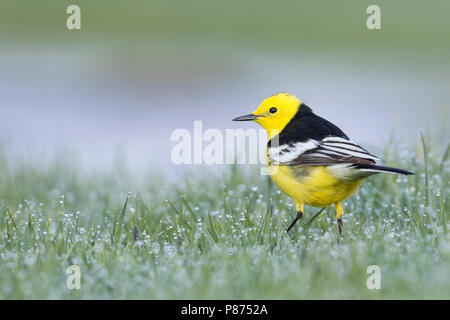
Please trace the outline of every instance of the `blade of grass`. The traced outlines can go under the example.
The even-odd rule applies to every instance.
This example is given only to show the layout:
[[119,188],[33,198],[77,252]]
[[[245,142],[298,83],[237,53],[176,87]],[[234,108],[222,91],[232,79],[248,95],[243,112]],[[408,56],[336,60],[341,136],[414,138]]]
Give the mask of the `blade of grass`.
[[128,200],[129,199],[128,196],[127,196],[124,204],[119,217],[118,224],[117,232],[115,235],[115,243],[117,244],[120,240],[122,230],[122,226],[124,219],[124,218],[126,211]]
[[269,234],[270,230],[270,225],[272,206],[272,200],[270,200],[269,206],[265,216],[263,218],[261,227],[258,234],[258,242],[263,245],[264,235]]
[[10,211],[9,208],[6,208],[6,210],[8,214],[9,218],[13,225],[15,230],[17,231],[17,229],[13,216]]
[[154,242],[156,238],[159,234],[160,231],[162,227],[162,221],[161,221],[154,232],[149,241],[150,244]]
[[441,160],[441,162],[439,168],[439,172],[441,173],[444,167],[444,165],[447,160],[450,153],[450,143],[448,143],[447,146],[446,150]]
[[185,205],[187,210],[188,210],[194,219],[197,219],[197,216],[194,211],[188,203],[186,199],[182,196],[181,195],[182,203],[183,201]]
[[310,220],[305,223],[305,227],[308,228],[313,221],[327,208],[325,207],[324,207],[316,213]]
[[429,200],[429,190],[428,171],[428,157],[426,145],[424,137],[421,131],[420,133],[423,149],[423,153],[425,166],[424,171],[425,169],[425,205],[428,206]]
[[208,218],[210,226],[210,232],[212,237],[216,244],[217,242],[218,244],[218,237],[215,225],[215,222],[214,222],[212,217],[210,213],[208,211]]
[[190,225],[185,221],[183,217],[182,212],[177,209],[170,200],[167,199],[166,201],[177,214],[180,220],[180,226],[184,226],[185,227],[190,231],[192,231],[192,229]]

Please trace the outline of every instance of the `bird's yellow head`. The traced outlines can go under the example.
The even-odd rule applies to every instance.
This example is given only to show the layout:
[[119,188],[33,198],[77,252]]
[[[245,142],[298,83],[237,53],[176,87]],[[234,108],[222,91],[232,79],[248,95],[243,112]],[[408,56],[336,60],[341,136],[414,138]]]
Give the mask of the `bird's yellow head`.
[[254,121],[258,123],[267,130],[270,139],[283,130],[283,129],[290,121],[294,117],[302,103],[297,97],[288,93],[278,93],[265,99],[253,113],[233,119],[233,121]]

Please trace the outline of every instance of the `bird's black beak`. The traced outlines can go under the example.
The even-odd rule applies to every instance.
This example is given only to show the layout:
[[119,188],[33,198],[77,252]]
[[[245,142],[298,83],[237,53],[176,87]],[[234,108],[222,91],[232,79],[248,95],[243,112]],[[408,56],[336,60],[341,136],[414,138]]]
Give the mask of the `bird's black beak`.
[[255,120],[259,117],[258,116],[253,114],[249,114],[247,115],[241,116],[233,119],[233,121],[250,121]]

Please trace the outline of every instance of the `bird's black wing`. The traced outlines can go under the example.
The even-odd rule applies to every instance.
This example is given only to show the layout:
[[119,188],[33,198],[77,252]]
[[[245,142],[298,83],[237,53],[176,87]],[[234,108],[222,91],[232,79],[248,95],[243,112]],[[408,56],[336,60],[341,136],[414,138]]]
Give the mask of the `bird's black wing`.
[[379,158],[371,154],[365,149],[349,139],[345,133],[332,123],[314,114],[309,107],[302,105],[297,113],[291,121],[285,127],[280,134],[271,139],[268,143],[267,153],[271,161],[276,164],[291,165],[295,164],[314,165],[330,165],[342,163],[357,164],[374,164]]

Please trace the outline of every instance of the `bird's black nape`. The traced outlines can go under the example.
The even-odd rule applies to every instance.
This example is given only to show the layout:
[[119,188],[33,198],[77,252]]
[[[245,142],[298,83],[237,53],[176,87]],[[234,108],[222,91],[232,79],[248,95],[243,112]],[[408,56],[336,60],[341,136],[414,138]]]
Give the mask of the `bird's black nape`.
[[[312,139],[319,141],[326,137],[331,136],[340,137],[348,139],[347,135],[340,129],[329,121],[318,116],[314,113],[310,107],[302,103],[299,107],[297,112],[294,116],[278,136],[279,140],[278,141],[280,145],[298,142],[303,142]],[[268,145],[270,148],[271,144],[271,140],[269,140]]]
[[309,113],[313,113],[312,109],[303,103],[301,103],[297,112],[298,113],[302,114]]

